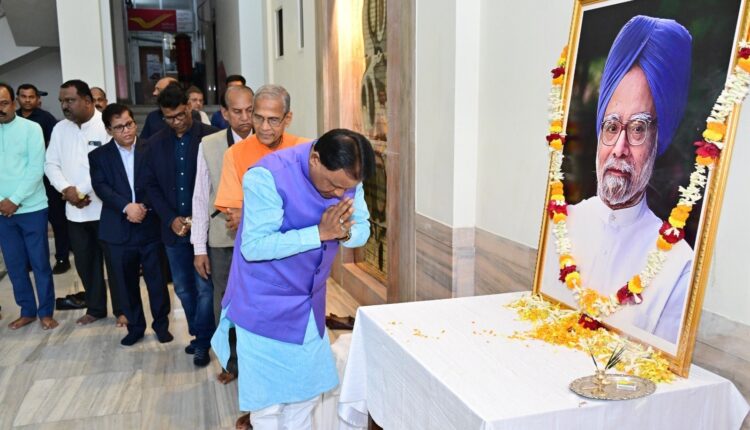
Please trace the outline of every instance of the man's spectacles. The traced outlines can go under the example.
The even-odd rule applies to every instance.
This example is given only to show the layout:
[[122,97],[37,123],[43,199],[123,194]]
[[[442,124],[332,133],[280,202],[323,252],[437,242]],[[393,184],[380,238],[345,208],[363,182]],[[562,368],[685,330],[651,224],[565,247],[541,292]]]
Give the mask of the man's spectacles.
[[182,112],[172,116],[163,116],[163,120],[168,123],[173,123],[178,121],[181,122],[185,120],[188,114],[184,111]]
[[134,121],[128,121],[127,123],[120,125],[112,127],[112,130],[117,133],[121,133],[125,130],[130,130],[134,128],[135,128],[136,124]]
[[268,122],[269,126],[276,128],[280,126],[285,118],[287,114],[286,112],[282,117],[270,117],[266,118],[260,115],[253,114],[252,119],[253,124],[257,127],[261,127],[264,122]]
[[643,144],[650,135],[651,128],[656,124],[656,120],[646,119],[634,119],[623,123],[618,120],[612,119],[602,121],[600,134],[602,143],[606,146],[614,146],[623,130],[625,130],[627,139],[631,146],[638,146]]

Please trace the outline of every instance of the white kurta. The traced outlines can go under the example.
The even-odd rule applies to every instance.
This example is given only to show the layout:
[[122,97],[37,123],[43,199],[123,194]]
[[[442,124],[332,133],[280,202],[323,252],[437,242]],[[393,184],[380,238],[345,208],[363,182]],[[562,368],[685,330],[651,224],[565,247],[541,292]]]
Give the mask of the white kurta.
[[102,202],[94,192],[90,178],[88,153],[101,146],[108,143],[112,138],[107,132],[102,120],[101,113],[95,109],[92,118],[80,126],[69,120],[64,119],[57,123],[53,129],[49,146],[46,152],[45,173],[53,187],[60,192],[70,186],[75,186],[80,193],[87,194],[92,202],[84,208],[78,208],[66,202],[66,219],[75,222],[99,221],[102,206]]
[[[584,287],[589,287],[607,295],[615,294],[634,275],[639,273],[645,266],[648,253],[655,248],[658,232],[663,222],[647,207],[645,199],[635,206],[619,210],[612,210],[601,201],[597,195],[569,207],[567,220],[572,254],[580,271]],[[659,337],[672,344],[677,343],[691,273],[693,254],[692,248],[683,240],[676,244],[667,254],[667,258],[662,269],[642,295],[643,303],[636,305],[627,305],[604,321],[623,330],[633,326]],[[576,305],[572,293],[559,279],[559,266],[554,237],[550,231],[547,240],[542,291],[572,306]]]

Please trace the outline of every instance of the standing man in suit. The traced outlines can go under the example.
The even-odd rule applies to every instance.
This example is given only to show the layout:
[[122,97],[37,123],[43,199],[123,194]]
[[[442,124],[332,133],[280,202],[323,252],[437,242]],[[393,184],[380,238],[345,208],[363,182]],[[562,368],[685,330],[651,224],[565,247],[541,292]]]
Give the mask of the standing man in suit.
[[148,146],[143,142],[136,143],[137,127],[130,109],[122,104],[111,104],[105,108],[102,114],[102,120],[107,130],[113,137],[110,143],[89,153],[92,185],[103,204],[99,226],[99,236],[107,245],[113,260],[113,274],[120,288],[120,300],[128,321],[128,334],[120,341],[123,346],[131,346],[144,337],[146,325],[141,298],[138,272],[141,265],[147,287],[151,312],[153,318],[152,327],[160,343],[170,342],[174,339],[168,329],[170,304],[166,283],[161,273],[159,257],[159,220],[151,210],[144,186],[144,159]]
[[179,86],[169,85],[159,95],[158,102],[168,128],[160,131],[149,139],[149,149],[147,157],[147,175],[146,186],[148,197],[161,220],[161,234],[172,274],[175,292],[180,299],[188,322],[189,333],[195,337],[184,351],[189,354],[194,354],[193,361],[196,366],[207,366],[210,360],[209,354],[210,340],[215,328],[213,309],[213,286],[210,279],[203,279],[193,265],[194,250],[189,237],[191,226],[192,202],[196,173],[198,151],[201,140],[206,136],[218,132],[216,128],[194,121],[187,103],[187,95]]

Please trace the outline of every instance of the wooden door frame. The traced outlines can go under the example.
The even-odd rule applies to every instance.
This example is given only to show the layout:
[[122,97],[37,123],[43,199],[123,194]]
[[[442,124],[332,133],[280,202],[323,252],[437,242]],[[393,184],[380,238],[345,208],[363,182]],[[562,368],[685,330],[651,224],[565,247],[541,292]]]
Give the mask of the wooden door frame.
[[[389,303],[415,300],[415,266],[416,262],[415,239],[415,111],[415,87],[414,83],[415,63],[415,28],[416,0],[387,0],[387,42],[388,46],[387,97],[389,102],[388,119],[388,147],[386,151],[387,193],[386,212],[388,227],[388,279],[385,285],[354,264],[354,252],[343,247],[332,270],[332,276],[362,305]],[[337,30],[333,23],[336,0],[316,1],[317,94],[318,126],[320,132],[339,127],[338,61]]]

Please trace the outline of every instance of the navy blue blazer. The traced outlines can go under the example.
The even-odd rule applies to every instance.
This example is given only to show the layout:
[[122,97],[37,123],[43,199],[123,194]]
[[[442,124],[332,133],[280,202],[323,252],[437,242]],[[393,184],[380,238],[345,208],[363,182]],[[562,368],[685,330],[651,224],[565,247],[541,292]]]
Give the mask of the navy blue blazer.
[[[148,139],[149,149],[146,159],[146,180],[145,185],[148,196],[161,221],[161,237],[165,245],[174,245],[180,237],[172,231],[171,224],[177,216],[176,163],[175,135],[170,127],[160,131]],[[189,146],[187,172],[189,179],[189,192],[192,197],[197,169],[197,158],[199,146],[202,138],[220,130],[197,121],[193,120],[193,125],[189,131],[191,138]]]
[[[103,202],[99,225],[99,238],[103,241],[116,245],[138,245],[153,242],[159,240],[159,222],[157,216],[151,209],[141,223],[133,223],[129,222],[123,210],[127,204],[131,202],[132,197],[126,171],[116,144],[113,139],[108,143],[88,153],[92,185],[96,194]],[[134,187],[136,202],[141,203],[151,208],[145,188],[145,176],[146,170],[145,161],[148,150],[148,142],[138,139],[135,146],[134,173]]]

